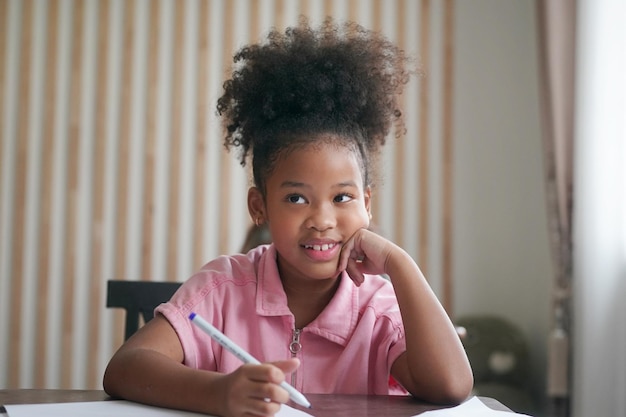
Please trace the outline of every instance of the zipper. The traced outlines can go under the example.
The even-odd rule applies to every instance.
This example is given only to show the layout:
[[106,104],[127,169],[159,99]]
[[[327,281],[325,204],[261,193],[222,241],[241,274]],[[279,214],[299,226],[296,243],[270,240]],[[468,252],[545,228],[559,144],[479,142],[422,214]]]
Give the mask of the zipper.
[[[301,351],[302,347],[300,340],[301,329],[294,328],[291,342],[289,345],[289,349],[293,357],[297,357],[297,354]],[[291,375],[291,385],[295,387],[296,383],[296,377],[297,371],[294,371]]]

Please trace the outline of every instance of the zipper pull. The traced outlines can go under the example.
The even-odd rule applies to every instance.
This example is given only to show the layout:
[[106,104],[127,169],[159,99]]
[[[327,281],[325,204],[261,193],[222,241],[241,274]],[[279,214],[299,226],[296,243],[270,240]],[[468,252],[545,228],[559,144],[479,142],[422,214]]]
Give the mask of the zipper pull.
[[[301,350],[302,346],[300,342],[300,337],[301,329],[295,328],[293,332],[292,339],[291,343],[289,345],[289,349],[292,355],[292,357],[296,357]],[[297,371],[293,371],[291,375],[291,385],[295,387],[297,379]]]
[[302,347],[301,343],[300,342],[300,337],[301,329],[300,329],[295,328],[293,332],[292,339],[291,343],[289,345],[289,349],[292,355],[292,357],[296,357],[299,352],[301,351]]

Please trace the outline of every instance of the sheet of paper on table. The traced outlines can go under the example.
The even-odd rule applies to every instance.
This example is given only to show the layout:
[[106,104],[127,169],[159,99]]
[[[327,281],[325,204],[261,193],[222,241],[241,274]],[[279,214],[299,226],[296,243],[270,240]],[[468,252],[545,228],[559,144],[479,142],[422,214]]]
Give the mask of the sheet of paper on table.
[[[62,403],[34,404],[5,405],[8,417],[65,417],[70,416],[93,417],[108,417],[112,416],[119,417],[206,417],[208,415],[156,407],[120,400],[107,400],[105,401]],[[311,417],[309,414],[288,406],[283,405],[276,417]]]
[[[193,413],[150,406],[122,400],[108,400],[104,401],[63,403],[35,404],[5,405],[8,417],[64,417],[78,415],[82,417],[108,417],[112,416],[121,417],[208,417],[203,414]],[[529,416],[522,414],[494,410],[488,407],[476,396],[458,406],[444,409],[430,411],[419,414],[419,417],[500,417]],[[283,404],[277,417],[313,417],[312,415]]]
[[472,397],[472,398],[458,406],[444,409],[430,411],[419,414],[419,417],[505,417],[522,416],[531,417],[524,414],[513,413],[505,411],[494,410],[488,407],[477,397]]

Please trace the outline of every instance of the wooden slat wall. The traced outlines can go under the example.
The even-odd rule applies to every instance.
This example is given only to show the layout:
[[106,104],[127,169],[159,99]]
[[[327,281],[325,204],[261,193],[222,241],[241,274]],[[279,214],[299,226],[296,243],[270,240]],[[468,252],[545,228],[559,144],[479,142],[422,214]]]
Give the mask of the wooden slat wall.
[[89,1],[85,0],[0,0],[0,364],[0,388],[98,388],[106,361],[122,341],[122,312],[104,309],[106,279],[183,280],[207,260],[239,249],[249,223],[246,206],[247,173],[223,147],[214,107],[234,49],[259,38],[272,26],[283,28],[295,22],[301,13],[318,23],[328,14],[383,31],[410,53],[419,57],[425,76],[412,81],[402,99],[408,128],[407,136],[391,138],[383,156],[383,181],[374,192],[374,219],[383,233],[405,247],[418,261],[451,312],[452,139],[453,1],[409,0],[332,1],[124,0]]

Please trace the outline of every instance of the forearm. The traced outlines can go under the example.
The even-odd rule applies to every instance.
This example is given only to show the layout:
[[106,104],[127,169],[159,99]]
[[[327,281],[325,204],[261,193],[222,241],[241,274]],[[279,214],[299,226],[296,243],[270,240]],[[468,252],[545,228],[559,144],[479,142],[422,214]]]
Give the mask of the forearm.
[[[391,255],[386,268],[394,287],[403,319],[407,350],[405,357],[393,371],[399,374],[401,381],[412,394],[433,402],[459,402],[469,395],[473,382],[472,372],[466,354],[453,325],[444,309],[416,264],[404,250],[397,248]],[[404,365],[407,369],[398,369]]]
[[161,353],[147,349],[136,348],[119,351],[111,361],[104,375],[104,387],[106,392],[112,396],[157,406],[199,412],[216,415],[224,415],[223,411],[220,407],[223,403],[224,393],[223,389],[224,385],[219,382],[224,375],[218,373],[198,370],[190,368],[169,358]]

